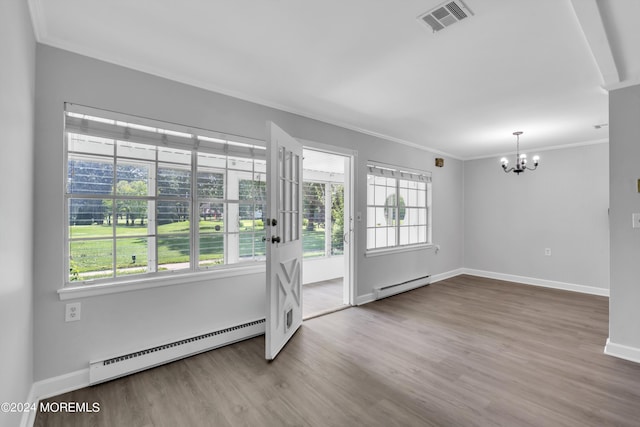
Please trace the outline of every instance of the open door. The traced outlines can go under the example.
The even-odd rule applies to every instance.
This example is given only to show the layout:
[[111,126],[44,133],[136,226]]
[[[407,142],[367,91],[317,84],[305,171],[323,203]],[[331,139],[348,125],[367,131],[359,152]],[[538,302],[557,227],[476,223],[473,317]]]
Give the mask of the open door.
[[272,361],[288,341],[302,324],[302,200],[301,196],[302,166],[302,145],[273,123],[269,121],[268,126],[267,152],[268,166],[267,181],[267,209],[268,217],[265,224],[267,265],[266,341],[265,358]]

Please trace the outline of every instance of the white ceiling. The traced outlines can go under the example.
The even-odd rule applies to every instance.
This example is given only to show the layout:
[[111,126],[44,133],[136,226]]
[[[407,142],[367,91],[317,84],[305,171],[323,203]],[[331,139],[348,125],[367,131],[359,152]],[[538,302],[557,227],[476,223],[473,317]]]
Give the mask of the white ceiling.
[[29,0],[39,42],[168,78],[413,145],[420,146],[465,159],[514,151],[513,131],[522,130],[521,145],[526,149],[603,141],[608,138],[608,128],[594,129],[594,125],[608,122],[608,95],[604,89],[602,53],[586,35],[603,25],[609,39],[598,45],[612,53],[618,78],[613,78],[613,86],[640,81],[640,28],[635,21],[640,15],[640,0],[598,0],[599,13],[578,17],[572,3],[585,2],[596,4],[594,0],[463,0],[475,15],[434,35],[415,18],[439,4],[442,0],[180,0]]

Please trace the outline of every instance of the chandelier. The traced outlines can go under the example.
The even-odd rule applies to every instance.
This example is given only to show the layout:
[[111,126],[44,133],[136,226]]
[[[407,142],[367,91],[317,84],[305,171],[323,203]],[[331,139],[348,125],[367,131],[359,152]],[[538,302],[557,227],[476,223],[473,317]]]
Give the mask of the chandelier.
[[501,164],[503,169],[506,173],[511,172],[518,174],[518,175],[526,170],[534,170],[538,167],[539,163],[539,156],[533,156],[533,162],[534,168],[527,167],[527,154],[519,154],[519,136],[524,133],[521,131],[517,131],[512,133],[517,139],[516,164],[514,167],[508,168],[509,161],[505,156],[501,160]]

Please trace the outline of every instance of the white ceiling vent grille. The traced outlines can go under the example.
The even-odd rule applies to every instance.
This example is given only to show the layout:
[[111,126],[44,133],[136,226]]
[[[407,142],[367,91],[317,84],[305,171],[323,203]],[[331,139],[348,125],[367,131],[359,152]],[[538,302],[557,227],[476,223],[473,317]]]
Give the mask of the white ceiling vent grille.
[[418,17],[421,22],[429,26],[433,32],[437,32],[474,14],[472,13],[461,0],[455,0],[446,2],[423,14]]

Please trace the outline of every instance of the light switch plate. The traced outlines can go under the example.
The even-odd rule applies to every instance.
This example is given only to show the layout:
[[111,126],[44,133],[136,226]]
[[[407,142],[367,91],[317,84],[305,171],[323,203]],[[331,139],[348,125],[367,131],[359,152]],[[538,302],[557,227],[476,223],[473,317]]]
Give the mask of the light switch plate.
[[633,225],[631,226],[634,228],[640,228],[640,213],[633,213],[632,216]]

